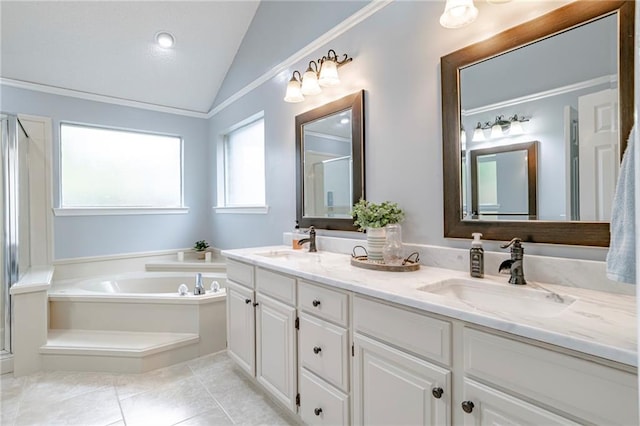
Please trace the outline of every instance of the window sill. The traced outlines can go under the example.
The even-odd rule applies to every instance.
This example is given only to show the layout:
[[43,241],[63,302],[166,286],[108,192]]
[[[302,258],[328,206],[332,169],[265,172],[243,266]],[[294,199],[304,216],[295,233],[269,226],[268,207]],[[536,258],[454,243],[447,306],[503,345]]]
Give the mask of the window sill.
[[213,207],[214,211],[218,214],[267,214],[269,210],[269,207],[265,205],[266,206],[249,206],[235,207],[223,206]]
[[186,214],[190,211],[188,207],[162,208],[149,207],[149,208],[140,207],[124,208],[54,208],[54,216],[94,216],[117,215],[148,215],[152,214],[156,215],[177,214]]

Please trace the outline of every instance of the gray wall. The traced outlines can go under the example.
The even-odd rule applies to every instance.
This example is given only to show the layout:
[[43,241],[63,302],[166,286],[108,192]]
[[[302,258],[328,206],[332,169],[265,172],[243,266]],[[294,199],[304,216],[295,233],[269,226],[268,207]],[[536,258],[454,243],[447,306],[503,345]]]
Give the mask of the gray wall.
[[[481,4],[481,17],[477,23],[460,30],[450,30],[440,27],[438,20],[443,8],[443,2],[394,2],[316,51],[290,69],[252,91],[210,119],[210,137],[215,144],[225,129],[256,112],[264,110],[267,153],[267,202],[271,210],[265,215],[240,215],[214,214],[211,220],[216,247],[229,248],[281,243],[281,233],[293,228],[295,217],[295,195],[294,120],[296,115],[361,89],[365,89],[365,123],[366,199],[377,202],[388,200],[396,202],[407,212],[403,228],[404,240],[408,242],[467,248],[469,240],[443,239],[442,145],[441,122],[440,57],[516,24],[518,19],[530,19],[532,14],[491,15],[482,11],[494,6]],[[336,88],[325,89],[322,94],[298,104],[283,103],[286,83],[294,69],[304,70],[308,61],[325,53],[330,48],[354,56],[353,62],[340,69],[342,85]],[[605,249],[527,244],[527,253],[591,259],[604,259]],[[249,57],[260,54],[258,46],[249,51],[239,51],[238,57]],[[486,242],[485,249],[498,251],[498,242]],[[495,9],[504,11],[516,3],[509,3]],[[252,25],[268,26],[266,22],[257,22],[257,15]],[[541,5],[517,4],[520,8],[537,7]],[[211,161],[215,162],[215,150],[211,150]]]
[[191,247],[196,240],[203,239],[211,240],[211,233],[207,226],[211,203],[208,196],[210,166],[207,161],[208,143],[208,125],[206,120],[119,106],[4,86],[1,86],[2,96],[0,107],[2,111],[51,117],[53,121],[53,183],[54,207],[59,206],[59,126],[61,121],[70,121],[105,126],[179,135],[184,139],[184,202],[190,209],[188,214],[170,215],[90,216],[76,216],[54,217],[55,259],[149,251]]

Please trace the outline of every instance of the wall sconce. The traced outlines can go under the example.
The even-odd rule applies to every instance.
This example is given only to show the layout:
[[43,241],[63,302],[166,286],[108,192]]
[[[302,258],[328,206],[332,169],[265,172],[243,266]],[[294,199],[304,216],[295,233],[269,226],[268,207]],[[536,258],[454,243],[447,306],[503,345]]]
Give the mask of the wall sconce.
[[498,138],[509,135],[510,136],[514,136],[524,134],[524,130],[521,124],[522,122],[526,122],[530,120],[530,118],[520,117],[516,114],[515,114],[507,119],[505,119],[503,115],[497,116],[494,122],[485,122],[484,124],[478,122],[473,134],[472,141],[477,142],[485,141],[486,139],[484,131],[490,129],[490,139]]
[[310,61],[307,69],[302,76],[298,70],[294,71],[291,78],[288,83],[284,101],[293,103],[303,101],[305,96],[311,96],[321,93],[323,87],[335,86],[339,84],[338,68],[347,63],[353,60],[345,53],[341,60],[334,50],[330,49],[327,55],[315,61]]

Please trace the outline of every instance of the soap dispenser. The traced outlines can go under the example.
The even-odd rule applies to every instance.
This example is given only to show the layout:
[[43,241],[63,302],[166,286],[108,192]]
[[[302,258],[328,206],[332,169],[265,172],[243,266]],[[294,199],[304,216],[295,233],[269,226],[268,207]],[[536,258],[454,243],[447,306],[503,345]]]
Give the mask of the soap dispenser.
[[483,278],[484,276],[484,251],[482,247],[482,242],[479,238],[483,235],[480,233],[472,233],[473,238],[472,245],[470,251],[470,274],[472,277]]

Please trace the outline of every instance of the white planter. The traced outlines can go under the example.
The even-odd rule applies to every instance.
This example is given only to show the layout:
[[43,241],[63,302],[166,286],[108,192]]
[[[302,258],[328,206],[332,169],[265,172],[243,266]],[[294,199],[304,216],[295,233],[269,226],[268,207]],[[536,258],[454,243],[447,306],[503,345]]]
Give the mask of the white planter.
[[383,262],[383,253],[382,255],[383,248],[386,242],[386,230],[384,227],[378,228],[373,228],[369,227],[367,230],[367,250],[368,260],[372,261],[376,261]]

